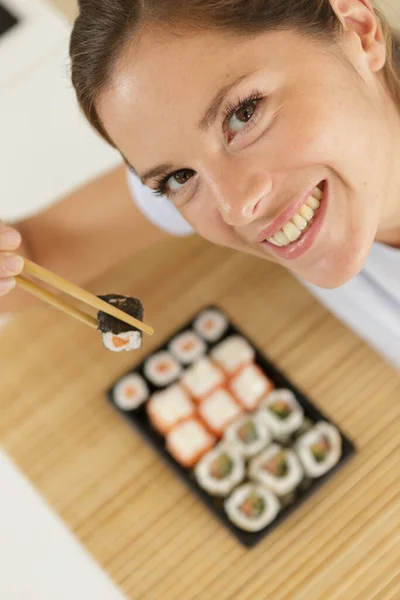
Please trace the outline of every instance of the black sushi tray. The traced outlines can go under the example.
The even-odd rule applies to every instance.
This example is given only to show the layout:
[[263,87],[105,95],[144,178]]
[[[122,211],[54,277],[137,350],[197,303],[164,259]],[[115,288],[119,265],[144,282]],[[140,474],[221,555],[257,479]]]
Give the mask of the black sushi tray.
[[[187,322],[180,329],[175,331],[137,365],[120,377],[107,392],[108,400],[123,418],[140,433],[145,440],[152,446],[161,458],[204,504],[220,522],[225,527],[231,532],[242,545],[249,548],[257,544],[274,530],[340,470],[352,457],[356,451],[355,445],[326,414],[325,414],[272,362],[232,320],[220,306],[211,305],[202,308]],[[317,479],[307,481],[307,485],[298,489],[292,502],[282,508],[273,522],[262,530],[254,533],[244,531],[235,526],[228,518],[223,507],[223,500],[210,495],[198,485],[191,470],[183,467],[166,451],[164,438],[154,429],[147,415],[145,404],[132,411],[128,412],[120,409],[113,400],[113,390],[119,379],[130,373],[140,375],[146,382],[151,394],[160,389],[153,385],[144,374],[144,364],[149,357],[156,352],[167,349],[169,342],[176,336],[188,329],[192,329],[193,323],[200,313],[209,308],[220,312],[228,319],[229,325],[221,338],[214,344],[208,343],[207,355],[215,345],[231,335],[238,335],[244,337],[252,346],[256,353],[255,361],[277,388],[287,388],[293,392],[304,410],[305,418],[313,422],[325,421],[335,426],[338,430],[342,439],[342,453],[339,462],[325,475]]]

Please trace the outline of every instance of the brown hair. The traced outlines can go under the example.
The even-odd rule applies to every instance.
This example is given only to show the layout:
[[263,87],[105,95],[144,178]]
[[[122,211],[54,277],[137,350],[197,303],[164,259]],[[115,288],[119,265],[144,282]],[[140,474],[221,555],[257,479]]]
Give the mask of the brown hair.
[[[127,45],[148,26],[157,27],[178,34],[185,30],[190,31],[203,30],[226,31],[243,36],[274,30],[286,30],[293,29],[332,41],[340,38],[341,26],[328,0],[79,0],[80,12],[73,29],[70,46],[72,66],[72,79],[80,106],[88,120],[101,136],[114,146],[101,121],[96,109],[96,102],[110,81],[115,66]],[[387,44],[387,59],[383,74],[389,91],[400,108],[400,81],[393,58],[393,40],[389,25],[377,9]]]

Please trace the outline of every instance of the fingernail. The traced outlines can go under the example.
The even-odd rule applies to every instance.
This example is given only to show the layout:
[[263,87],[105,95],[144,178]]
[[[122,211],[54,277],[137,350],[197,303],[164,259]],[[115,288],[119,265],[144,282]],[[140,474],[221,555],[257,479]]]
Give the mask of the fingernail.
[[3,259],[3,267],[8,273],[12,275],[20,273],[22,271],[24,264],[23,257],[16,255],[6,255]]
[[18,247],[21,241],[21,237],[18,231],[7,231],[3,232],[0,236],[0,242],[1,246],[5,249],[12,249]]
[[9,278],[11,279],[6,279],[0,280],[0,295],[6,293],[10,291],[15,287],[16,283],[15,279],[13,278]]

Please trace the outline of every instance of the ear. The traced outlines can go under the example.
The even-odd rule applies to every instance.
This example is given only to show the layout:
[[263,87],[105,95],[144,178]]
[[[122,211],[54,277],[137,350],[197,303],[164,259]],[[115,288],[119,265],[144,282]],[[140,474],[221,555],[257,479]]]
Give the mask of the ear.
[[362,49],[368,61],[368,63],[372,71],[376,72],[381,70],[385,64],[386,60],[386,44],[380,22],[369,0],[331,0],[332,7],[342,25],[345,32],[350,32],[357,35],[360,41]]

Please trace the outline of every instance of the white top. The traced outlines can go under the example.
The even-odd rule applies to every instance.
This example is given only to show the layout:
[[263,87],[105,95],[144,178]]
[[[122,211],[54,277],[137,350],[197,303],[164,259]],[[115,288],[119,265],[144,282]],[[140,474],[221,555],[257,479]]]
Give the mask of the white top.
[[[305,286],[333,313],[374,348],[400,371],[400,251],[379,243],[375,243],[362,272],[349,282],[339,288],[332,290],[321,289],[302,281]],[[129,172],[128,181],[136,204],[152,223],[168,232],[177,235],[187,235],[194,232],[191,226],[186,222],[172,203],[165,197],[155,196],[133,173]]]
[[0,565],[0,599],[5,600],[128,600],[53,511],[9,458],[0,447]]

